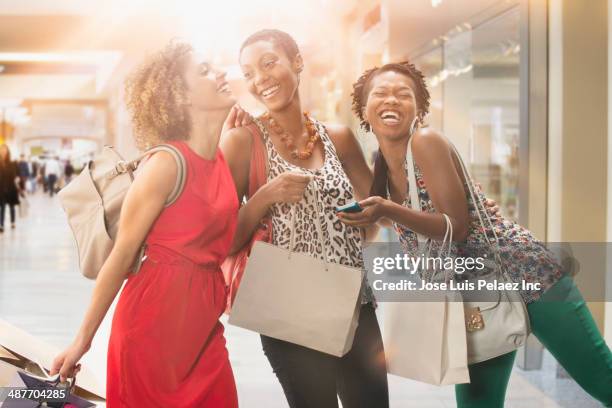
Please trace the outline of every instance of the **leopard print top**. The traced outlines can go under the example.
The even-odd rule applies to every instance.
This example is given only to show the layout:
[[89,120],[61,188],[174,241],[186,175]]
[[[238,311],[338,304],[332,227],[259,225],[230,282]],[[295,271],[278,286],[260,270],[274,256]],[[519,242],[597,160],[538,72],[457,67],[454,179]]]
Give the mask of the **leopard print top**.
[[[324,237],[325,248],[328,261],[352,267],[364,269],[361,237],[359,228],[351,227],[341,222],[335,214],[335,208],[346,204],[354,200],[353,188],[341,164],[332,141],[321,123],[313,119],[315,125],[323,143],[325,156],[323,165],[318,169],[306,169],[290,163],[281,157],[273,145],[266,128],[258,118],[255,121],[263,135],[267,153],[269,170],[267,180],[270,181],[282,173],[291,171],[304,173],[314,176],[313,181],[317,183],[319,200],[318,211],[315,205],[315,196],[312,187],[308,187],[304,199],[297,204],[279,203],[273,205],[270,210],[272,221],[272,243],[277,246],[289,249],[290,239],[292,206],[295,205],[295,251],[305,253],[323,259],[323,254],[315,223],[312,218],[315,214],[319,214]],[[366,281],[361,298],[362,303],[374,302],[372,291]]]

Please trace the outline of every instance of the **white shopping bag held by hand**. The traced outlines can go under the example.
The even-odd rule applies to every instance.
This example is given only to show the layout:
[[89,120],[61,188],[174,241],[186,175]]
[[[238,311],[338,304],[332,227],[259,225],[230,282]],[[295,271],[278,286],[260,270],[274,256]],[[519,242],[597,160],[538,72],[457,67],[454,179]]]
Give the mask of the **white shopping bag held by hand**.
[[[389,373],[430,384],[441,385],[468,383],[469,378],[464,308],[460,293],[451,291],[422,294],[421,298],[414,295],[409,301],[384,304],[383,340]],[[407,162],[409,181],[409,193],[412,208],[421,211],[418,193],[410,139],[407,155]],[[453,226],[447,214],[442,214],[446,222],[446,231],[437,256],[451,256]],[[417,233],[418,245],[429,247],[426,252],[430,257],[431,240]],[[434,271],[428,278],[433,282],[437,272],[443,272],[446,281],[449,277],[446,271]],[[427,273],[423,273],[421,278],[426,279]]]
[[285,249],[260,241],[256,242],[246,265],[244,276],[238,291],[229,320],[230,324],[251,330],[269,336],[337,356],[343,356],[351,349],[358,322],[360,306],[360,296],[363,280],[363,271],[343,265],[328,262],[325,253],[325,241],[320,220],[318,192],[315,180],[310,183],[314,191],[313,197],[317,210],[314,221],[323,251],[323,259],[315,258],[307,254],[294,252],[295,214],[292,214],[290,249]]

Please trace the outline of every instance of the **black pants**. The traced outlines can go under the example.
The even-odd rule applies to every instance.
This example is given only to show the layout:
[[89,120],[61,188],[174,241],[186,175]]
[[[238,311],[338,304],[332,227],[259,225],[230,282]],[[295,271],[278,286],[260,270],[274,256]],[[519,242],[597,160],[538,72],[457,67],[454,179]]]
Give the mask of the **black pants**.
[[5,206],[8,206],[10,210],[10,216],[11,224],[15,224],[15,205],[0,201],[0,227],[4,228],[5,210]]
[[263,349],[281,385],[291,408],[338,408],[337,395],[339,395],[344,408],[388,408],[389,404],[386,365],[381,335],[374,308],[371,304],[362,305],[359,321],[352,348],[346,355],[340,358],[291,343],[261,335]]

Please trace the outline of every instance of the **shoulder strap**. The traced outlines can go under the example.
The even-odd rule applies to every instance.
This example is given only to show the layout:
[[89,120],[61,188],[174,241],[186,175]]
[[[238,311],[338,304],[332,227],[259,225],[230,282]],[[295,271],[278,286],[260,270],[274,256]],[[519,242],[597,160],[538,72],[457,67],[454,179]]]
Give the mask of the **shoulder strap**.
[[[455,156],[457,157],[463,173],[471,199],[475,208],[483,234],[488,246],[493,250],[493,253],[498,266],[498,275],[510,281],[500,255],[500,247],[499,238],[482,199],[481,195],[474,192],[474,182],[468,169],[461,157],[456,147],[449,141]],[[488,237],[485,219],[492,233],[492,238]]]
[[164,151],[172,155],[177,165],[177,179],[174,187],[171,193],[168,197],[166,201],[165,207],[168,207],[175,203],[183,191],[186,180],[186,163],[183,155],[176,147],[169,144],[160,144],[149,149],[136,159],[128,164],[128,167],[135,170],[144,158],[156,152]]
[[249,197],[253,196],[259,188],[267,182],[265,148],[262,139],[262,135],[258,127],[255,123],[251,123],[246,127],[252,135],[252,141],[250,165],[249,173],[248,190]]
[[[406,156],[408,176],[409,178],[409,192],[411,204],[411,208],[422,212],[419,195],[412,149],[412,143],[413,137],[410,137],[408,144],[408,148]],[[450,257],[452,253],[453,237],[453,226],[451,221],[447,214],[441,213],[445,219],[446,227],[445,234],[442,240],[438,255],[441,256]],[[431,240],[422,234],[416,233],[419,245],[425,243],[429,240],[429,244],[425,249],[428,257],[431,249]],[[437,272],[435,270],[430,279],[432,282]],[[445,273],[445,280],[448,281],[448,275]]]
[[[449,141],[452,150],[460,165],[467,187],[471,199],[478,215],[480,225],[484,232],[485,238],[490,245],[491,241],[486,233],[487,229],[484,221],[485,219],[493,234],[493,240],[498,246],[499,244],[497,234],[480,195],[475,193],[473,185],[475,184],[466,165],[455,146]],[[484,214],[484,218],[483,220],[482,214]]]
[[[413,137],[409,137],[408,146],[406,157],[409,182],[408,189],[409,187],[409,194],[410,198],[411,208],[418,211],[422,211],[419,197],[415,171],[414,162],[412,151],[412,143]],[[416,233],[419,244],[425,242],[429,239],[422,234]]]

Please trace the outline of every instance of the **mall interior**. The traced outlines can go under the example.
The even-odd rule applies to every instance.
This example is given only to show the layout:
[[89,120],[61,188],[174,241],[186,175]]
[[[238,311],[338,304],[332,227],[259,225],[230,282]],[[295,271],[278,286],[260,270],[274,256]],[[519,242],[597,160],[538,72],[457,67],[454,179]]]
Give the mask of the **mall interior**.
[[[264,111],[247,92],[237,60],[241,41],[262,27],[283,29],[296,38],[306,65],[301,82],[302,101],[310,113],[322,121],[348,124],[355,132],[370,164],[377,146],[374,136],[360,129],[351,109],[351,85],[365,69],[392,61],[411,60],[426,76],[432,99],[427,123],[445,134],[457,146],[486,193],[498,202],[504,215],[530,228],[543,242],[604,243],[612,241],[612,130],[608,124],[612,114],[612,63],[611,0],[303,0],[299,2],[264,0],[214,2],[190,0],[116,0],[94,1],[64,0],[0,0],[0,144],[7,143],[15,160],[20,157],[39,166],[56,156],[64,169],[68,162],[76,173],[106,145],[113,145],[126,157],[137,156],[129,116],[123,100],[125,77],[144,57],[175,38],[185,39],[214,64],[222,67],[242,106],[256,116]],[[17,217],[15,229],[7,229],[0,237],[0,317],[58,348],[67,345],[78,326],[94,284],[79,275],[74,243],[56,195],[51,197],[35,175],[28,189],[29,212]],[[534,338],[529,340],[517,359],[508,394],[508,407],[597,407]],[[243,407],[284,407],[284,398],[254,334],[228,326],[226,334]],[[596,262],[578,253],[577,284],[596,287],[603,294],[589,299],[589,306],[608,343],[612,343],[612,301],[612,262],[603,253]],[[455,407],[452,387],[433,387],[390,376],[392,407]],[[105,338],[110,323],[107,317],[86,362],[104,385]],[[68,181],[65,175],[58,178],[58,189]],[[389,230],[380,239],[396,239]]]

